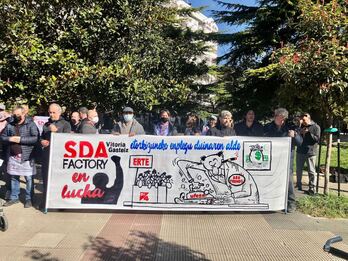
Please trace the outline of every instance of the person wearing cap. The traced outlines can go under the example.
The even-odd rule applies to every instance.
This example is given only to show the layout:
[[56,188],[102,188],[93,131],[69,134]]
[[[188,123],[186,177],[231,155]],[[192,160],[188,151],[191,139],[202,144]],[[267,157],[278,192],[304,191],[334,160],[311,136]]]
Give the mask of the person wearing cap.
[[88,120],[88,109],[85,107],[80,107],[78,111],[80,119],[80,121],[76,131],[76,133],[82,133],[81,130],[81,128],[82,130],[84,123],[85,125]]
[[310,195],[314,195],[314,189],[316,182],[316,172],[315,168],[316,160],[316,156],[318,152],[318,145],[320,140],[321,130],[318,124],[313,121],[309,113],[303,113],[301,116],[302,124],[300,128],[300,134],[303,140],[302,144],[297,147],[296,162],[296,171],[297,183],[296,183],[298,190],[302,190],[302,177],[304,165],[305,161],[308,167],[309,189],[305,192]]
[[219,117],[219,126],[214,127],[208,130],[207,134],[205,135],[210,136],[216,136],[221,137],[230,136],[234,136],[236,135],[235,131],[233,127],[234,124],[233,123],[232,113],[226,110],[224,110],[220,112]]
[[170,114],[169,110],[165,109],[162,109],[160,112],[159,117],[160,115],[160,120],[156,123],[154,124],[153,129],[153,135],[162,136],[173,136],[177,135],[177,130],[173,123],[171,122],[170,121],[171,114]]
[[249,110],[246,114],[244,120],[236,124],[235,127],[236,135],[241,136],[263,136],[263,125],[262,125],[258,122],[255,119],[255,114],[253,110]]
[[217,121],[217,117],[215,115],[211,115],[208,120],[208,123],[207,124],[203,126],[202,130],[201,135],[206,135],[209,130],[210,129],[216,127]]
[[133,135],[144,135],[145,133],[143,126],[134,118],[134,110],[130,107],[125,107],[122,112],[122,117],[120,121],[115,124],[113,129],[112,134],[118,135],[122,134],[123,135],[135,136]]

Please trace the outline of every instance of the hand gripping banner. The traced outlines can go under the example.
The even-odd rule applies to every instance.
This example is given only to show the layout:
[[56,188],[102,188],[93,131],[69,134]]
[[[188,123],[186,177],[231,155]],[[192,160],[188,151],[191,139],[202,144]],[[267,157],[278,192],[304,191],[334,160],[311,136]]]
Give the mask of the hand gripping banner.
[[46,207],[57,209],[102,209],[188,211],[273,211],[286,209],[291,138],[240,137],[236,136],[223,138],[202,136],[182,136],[164,137],[143,135],[130,137],[126,136],[101,135],[53,134],[51,142],[49,175]]

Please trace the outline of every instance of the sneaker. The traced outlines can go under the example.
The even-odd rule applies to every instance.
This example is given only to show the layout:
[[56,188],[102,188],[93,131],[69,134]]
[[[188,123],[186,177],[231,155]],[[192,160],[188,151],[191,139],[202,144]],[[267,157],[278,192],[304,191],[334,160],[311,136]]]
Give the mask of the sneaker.
[[312,189],[308,189],[310,190],[305,191],[305,194],[312,196],[315,194],[314,190]]
[[32,207],[32,203],[31,200],[26,200],[24,207],[24,208],[28,208]]
[[16,204],[20,202],[18,199],[14,199],[10,200],[4,203],[3,206],[6,207]]
[[301,184],[297,184],[296,183],[295,188],[297,188],[297,190],[302,191],[302,185]]

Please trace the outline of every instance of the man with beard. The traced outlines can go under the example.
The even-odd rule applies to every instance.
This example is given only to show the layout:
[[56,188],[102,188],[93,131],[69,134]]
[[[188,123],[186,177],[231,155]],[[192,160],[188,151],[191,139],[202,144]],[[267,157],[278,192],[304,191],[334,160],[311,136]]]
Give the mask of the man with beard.
[[209,136],[216,136],[221,137],[230,136],[234,136],[236,135],[235,131],[233,127],[233,122],[232,113],[226,110],[224,110],[220,112],[219,117],[219,126],[209,129],[209,130],[206,135]]
[[6,126],[1,136],[1,141],[8,145],[6,150],[7,172],[11,177],[11,193],[10,200],[5,203],[4,206],[10,206],[19,203],[20,183],[20,176],[24,176],[26,180],[25,208],[28,208],[32,206],[33,185],[33,181],[32,177],[35,173],[35,168],[33,152],[35,144],[36,144],[39,138],[39,132],[35,123],[27,118],[23,108],[18,106],[13,109],[13,121]]

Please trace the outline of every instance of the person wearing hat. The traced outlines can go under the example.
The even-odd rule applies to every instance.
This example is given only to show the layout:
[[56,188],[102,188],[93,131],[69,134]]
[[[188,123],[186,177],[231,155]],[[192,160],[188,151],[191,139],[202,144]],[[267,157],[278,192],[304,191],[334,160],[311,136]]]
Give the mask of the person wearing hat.
[[209,130],[210,129],[216,127],[217,121],[217,117],[215,115],[211,115],[208,120],[208,123],[207,124],[203,126],[202,130],[201,135],[206,135]]
[[255,120],[255,114],[253,110],[249,110],[246,114],[244,120],[236,124],[235,127],[236,135],[239,136],[263,136],[263,127],[259,122]]
[[123,134],[131,136],[138,135],[144,135],[145,133],[143,126],[134,118],[134,110],[130,107],[125,107],[122,112],[122,117],[120,121],[115,124],[113,129],[112,134],[118,135]]

